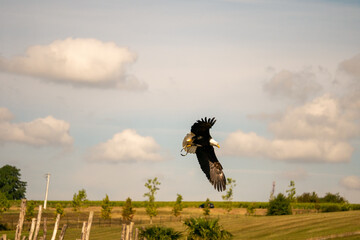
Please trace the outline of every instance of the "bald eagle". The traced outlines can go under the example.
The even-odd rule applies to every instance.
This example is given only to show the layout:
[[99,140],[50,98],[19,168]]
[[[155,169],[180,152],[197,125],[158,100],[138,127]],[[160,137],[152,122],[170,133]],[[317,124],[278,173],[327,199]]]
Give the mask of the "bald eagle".
[[226,188],[226,179],[224,174],[222,170],[223,169],[215,154],[214,148],[213,146],[220,148],[219,144],[211,137],[210,133],[210,129],[216,122],[215,118],[208,118],[204,117],[206,118],[197,121],[193,124],[191,128],[191,132],[186,135],[182,143],[183,147],[182,151],[186,151],[186,154],[182,154],[184,157],[188,153],[195,153],[199,162],[201,168],[212,185],[219,191],[224,191]]

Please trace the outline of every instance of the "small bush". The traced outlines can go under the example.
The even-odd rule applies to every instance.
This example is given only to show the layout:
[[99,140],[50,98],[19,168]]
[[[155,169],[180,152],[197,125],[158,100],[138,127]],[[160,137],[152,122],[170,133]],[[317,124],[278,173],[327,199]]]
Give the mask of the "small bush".
[[26,209],[26,213],[25,218],[27,221],[31,221],[31,220],[35,215],[34,211],[35,207],[35,202],[33,201],[28,201]]
[[180,232],[178,232],[171,228],[159,226],[151,226],[140,230],[140,238],[145,238],[149,240],[174,240],[179,239],[182,237],[182,233]]
[[127,223],[131,222],[136,211],[133,208],[132,201],[130,197],[129,196],[126,200],[126,202],[122,209],[122,215],[123,221],[125,221]]
[[287,198],[281,193],[279,193],[276,198],[275,198],[269,202],[268,210],[267,215],[291,215],[292,213],[290,202],[291,201]]
[[247,211],[247,215],[249,215],[249,216],[254,214],[255,212],[255,208],[254,204],[249,204],[246,209]]
[[321,205],[321,212],[336,212],[341,211],[341,209],[340,205],[336,204],[323,204],[325,205]]
[[64,209],[61,203],[57,203],[56,205],[55,216],[56,219],[57,214],[61,214],[60,215],[62,218],[65,214],[65,213]]
[[351,209],[354,210],[360,210],[360,204],[351,204]]
[[351,205],[347,203],[345,203],[341,204],[341,208],[340,206],[341,210],[342,211],[348,211],[352,210]]
[[223,228],[219,223],[219,219],[197,218],[189,218],[184,221],[184,225],[186,226],[188,234],[187,240],[226,240],[231,238],[232,236],[233,235],[229,232],[223,229]]

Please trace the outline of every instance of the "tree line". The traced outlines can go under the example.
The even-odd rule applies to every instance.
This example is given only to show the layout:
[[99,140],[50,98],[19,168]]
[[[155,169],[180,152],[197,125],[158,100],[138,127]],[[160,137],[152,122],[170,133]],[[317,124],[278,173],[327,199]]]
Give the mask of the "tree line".
[[[10,208],[10,201],[25,198],[26,189],[27,183],[21,180],[20,170],[14,166],[6,165],[0,168],[0,213]],[[274,188],[271,193],[269,201],[269,211],[271,214],[270,206],[274,201],[285,202],[286,207],[291,203],[337,203],[344,204],[349,202],[338,193],[326,193],[324,197],[319,197],[316,192],[306,192],[300,195],[296,196],[295,181],[290,181],[286,194],[280,193],[275,197],[274,194]],[[155,202],[155,196],[161,184],[157,178],[152,179],[148,179],[145,185],[147,192],[143,194],[146,199],[146,210],[151,222],[153,217],[157,216],[157,210]],[[221,197],[225,202],[225,208],[229,213],[234,206],[232,201],[233,199],[233,190],[236,185],[236,180],[227,177],[227,192]],[[74,194],[72,204],[74,211],[80,211],[81,207],[87,204],[87,197],[85,189],[82,189]],[[105,219],[111,218],[111,204],[107,193],[101,204],[102,210],[101,216]],[[123,212],[128,213],[128,216],[124,216],[123,218],[130,222],[135,212],[132,205],[132,201],[130,197],[128,197],[124,206]],[[180,216],[183,207],[181,194],[177,194],[176,202],[172,211],[174,216]],[[204,205],[204,214],[205,216],[209,215],[210,209],[210,201],[208,198]],[[61,203],[57,203],[55,207],[56,209],[56,213],[63,215],[64,211]],[[253,215],[255,207],[251,204],[247,205],[248,215]],[[29,210],[31,213],[31,204],[29,204]]]

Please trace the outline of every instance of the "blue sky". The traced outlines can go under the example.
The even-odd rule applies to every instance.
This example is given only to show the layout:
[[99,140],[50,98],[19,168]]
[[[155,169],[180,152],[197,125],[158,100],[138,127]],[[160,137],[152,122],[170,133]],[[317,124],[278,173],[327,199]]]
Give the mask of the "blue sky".
[[215,191],[202,173],[194,155],[180,156],[182,139],[196,120],[205,116],[218,118],[211,133],[221,146],[216,152],[224,168],[225,175],[236,180],[234,201],[267,201],[272,187],[272,182],[276,180],[276,193],[285,192],[290,181],[294,179],[298,194],[315,191],[321,196],[328,192],[338,192],[352,202],[360,203],[360,127],[360,54],[360,5],[355,1],[284,1],[214,0],[207,1],[1,1],[0,20],[0,71],[0,165],[9,164],[20,167],[23,180],[28,181],[27,198],[32,199],[43,199],[45,187],[45,173],[51,173],[50,199],[71,199],[73,194],[82,188],[86,189],[89,199],[98,200],[108,194],[111,200],[123,200],[129,197],[135,200],[143,200],[145,179],[159,177],[161,184],[157,200],[175,200],[177,193],[182,194],[185,200],[221,200],[221,193]]

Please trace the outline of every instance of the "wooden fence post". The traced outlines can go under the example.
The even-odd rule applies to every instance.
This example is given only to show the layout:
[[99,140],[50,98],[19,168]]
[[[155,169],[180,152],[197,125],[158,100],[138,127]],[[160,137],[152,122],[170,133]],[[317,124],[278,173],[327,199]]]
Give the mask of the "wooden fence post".
[[32,239],[34,232],[35,228],[36,218],[32,218],[31,227],[30,226],[29,240],[33,240]]
[[60,214],[57,214],[56,220],[55,222],[53,234],[51,240],[55,240],[59,224],[60,218]]
[[130,225],[126,225],[126,236],[125,240],[130,240]]
[[60,235],[59,238],[59,240],[63,240],[64,238],[67,227],[67,224],[64,224]]
[[87,222],[86,236],[85,240],[89,240],[90,232],[93,218],[94,212],[95,211],[91,211],[89,215],[88,224]]
[[86,230],[87,222],[84,221],[83,224],[81,234],[81,240],[85,240],[86,236]]
[[20,240],[21,236],[21,234],[23,226],[24,220],[26,209],[26,199],[22,199],[21,204],[21,208],[19,216],[19,220],[16,230],[15,236],[15,240]]
[[42,236],[43,240],[46,240],[47,230],[47,219],[45,216],[43,223],[43,238]]
[[129,234],[130,236],[129,240],[132,240],[133,236],[133,230],[134,222],[130,222]]
[[41,223],[42,209],[42,205],[39,205],[37,220],[36,224],[35,233],[33,239],[33,240],[37,240],[38,235],[40,228]]
[[121,240],[125,240],[126,226],[126,224],[122,224],[122,231],[121,236]]

